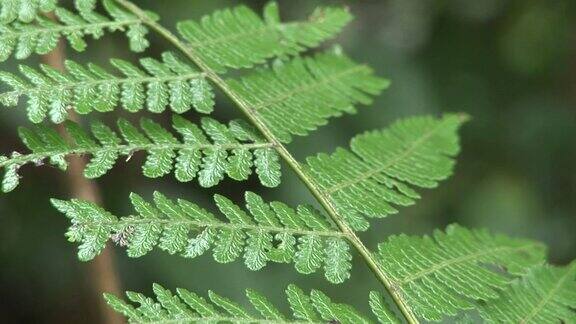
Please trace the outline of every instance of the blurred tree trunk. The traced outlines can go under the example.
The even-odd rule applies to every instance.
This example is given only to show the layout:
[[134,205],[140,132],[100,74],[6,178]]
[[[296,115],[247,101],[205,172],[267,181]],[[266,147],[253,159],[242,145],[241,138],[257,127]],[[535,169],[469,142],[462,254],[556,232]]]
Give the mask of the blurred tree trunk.
[[[112,249],[108,247],[88,265],[90,282],[93,292],[93,298],[98,301],[101,323],[115,324],[124,322],[122,317],[107,306],[102,296],[102,292],[109,292],[117,295],[121,294],[120,284],[116,268]],[[102,205],[102,200],[100,190],[96,183],[83,177],[83,171],[87,163],[85,156],[71,156],[69,159],[69,166],[66,173],[68,186],[71,195],[75,198],[81,199],[93,202]],[[56,49],[50,53],[42,56],[42,61],[46,64],[51,66],[61,71],[64,71],[65,52],[63,41],[60,41]],[[68,113],[69,119],[75,122],[80,122],[79,117],[72,108]],[[59,132],[64,136],[66,136],[62,125],[58,125]],[[47,15],[52,19],[54,19],[53,13]]]

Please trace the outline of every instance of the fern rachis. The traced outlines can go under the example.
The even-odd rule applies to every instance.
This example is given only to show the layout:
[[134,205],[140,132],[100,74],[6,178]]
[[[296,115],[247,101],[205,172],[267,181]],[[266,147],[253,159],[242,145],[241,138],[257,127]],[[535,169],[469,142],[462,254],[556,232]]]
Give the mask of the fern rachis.
[[[291,207],[279,202],[266,202],[256,194],[246,193],[246,210],[218,194],[214,199],[225,220],[186,200],[174,201],[156,192],[152,204],[134,193],[131,198],[136,214],[120,218],[90,202],[53,200],[54,206],[72,220],[68,240],[80,243],[79,256],[83,261],[94,258],[110,240],[127,247],[129,257],[140,257],[156,247],[191,259],[212,249],[215,260],[228,263],[242,256],[250,270],[262,269],[268,262],[293,263],[298,272],[309,274],[323,268],[327,280],[338,284],[350,277],[351,248],[355,249],[386,289],[405,320],[415,323],[420,319],[436,320],[475,308],[487,320],[515,318],[502,296],[517,296],[516,290],[528,292],[552,303],[560,316],[545,313],[541,304],[532,305],[525,318],[573,319],[571,296],[557,296],[573,283],[573,265],[566,270],[538,270],[546,258],[542,244],[453,226],[430,237],[392,236],[373,253],[355,233],[369,229],[369,219],[397,213],[397,206],[412,205],[419,196],[414,187],[431,188],[450,175],[459,149],[457,131],[467,116],[448,114],[440,118],[427,117],[407,118],[385,129],[356,136],[351,142],[350,150],[339,148],[332,155],[320,154],[298,163],[286,146],[294,135],[304,136],[337,115],[354,111],[354,105],[371,103],[371,97],[387,87],[388,82],[372,75],[372,70],[347,58],[339,51],[303,57],[299,53],[334,35],[351,18],[346,10],[335,8],[317,9],[307,22],[281,23],[275,3],[265,6],[263,19],[245,7],[219,11],[197,22],[188,21],[177,24],[182,39],[158,23],[158,17],[125,0],[104,0],[105,8],[113,19],[128,19],[133,28],[128,32],[133,50],[143,50],[148,42],[142,38],[148,29],[159,34],[183,54],[186,60],[165,52],[162,62],[149,58],[140,60],[146,72],[126,61],[111,61],[124,76],[119,77],[98,66],[68,63],[69,74],[42,67],[42,73],[25,66],[21,70],[30,83],[10,74],[2,73],[2,80],[14,89],[0,95],[0,102],[14,106],[21,96],[28,97],[29,118],[39,123],[48,113],[54,123],[63,122],[69,105],[80,112],[107,112],[119,105],[133,113],[145,106],[157,114],[167,107],[180,114],[193,107],[200,113],[211,113],[214,102],[210,83],[222,90],[256,129],[235,121],[228,126],[204,117],[200,127],[177,116],[173,123],[179,139],[154,121],[143,119],[140,130],[124,120],[118,123],[119,134],[102,123],[94,123],[91,137],[74,124],[65,124],[72,141],[67,141],[42,125],[33,131],[21,129],[21,137],[32,153],[0,156],[0,166],[6,169],[2,189],[9,191],[18,186],[20,166],[45,160],[64,169],[66,154],[92,154],[85,176],[98,177],[110,170],[120,155],[130,156],[138,150],[149,152],[143,169],[145,176],[158,177],[174,171],[177,179],[186,182],[197,176],[202,186],[214,186],[226,175],[237,180],[247,180],[253,165],[263,185],[273,187],[280,183],[278,157],[284,160],[311,192],[328,216],[308,206]],[[151,322],[195,321],[218,321],[275,323],[332,321],[355,323],[371,321],[347,305],[333,303],[326,295],[314,290],[309,297],[293,285],[286,290],[295,320],[288,320],[265,298],[252,290],[247,292],[248,299],[260,315],[255,316],[233,302],[210,292],[210,302],[187,290],[177,290],[177,297],[158,285],[153,286],[158,302],[137,293],[127,293],[130,301],[141,304],[137,309],[112,296],[105,296],[112,307],[134,321]],[[377,292],[370,292],[370,305],[379,322],[399,322]],[[45,27],[39,15],[36,31],[43,34],[42,28],[53,28],[54,35],[63,33],[80,50],[82,43],[70,33],[75,27]],[[221,75],[230,69],[252,68],[276,57],[275,63],[249,72],[239,78],[227,78]],[[75,3],[81,17],[88,21],[95,12],[95,1],[79,0]],[[552,276],[561,278],[550,282],[552,289],[538,290],[529,286]],[[44,53],[51,45],[39,47],[29,42],[22,45],[25,52]],[[78,20],[61,10],[59,17],[67,25]],[[61,97],[48,92],[54,84],[62,91]],[[9,55],[12,44],[0,48],[0,52]],[[11,21],[18,17],[3,7]],[[0,37],[13,37],[6,28]],[[24,14],[24,23],[35,20]]]

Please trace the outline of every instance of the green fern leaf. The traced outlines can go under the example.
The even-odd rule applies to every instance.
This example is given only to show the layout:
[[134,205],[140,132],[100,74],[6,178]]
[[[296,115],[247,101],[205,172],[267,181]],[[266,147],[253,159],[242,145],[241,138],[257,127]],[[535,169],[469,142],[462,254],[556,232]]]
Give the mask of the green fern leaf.
[[251,289],[246,289],[246,297],[258,314],[227,298],[210,291],[208,292],[209,300],[185,289],[179,288],[175,294],[155,283],[153,289],[157,301],[138,293],[127,292],[127,298],[138,306],[130,304],[111,294],[105,293],[104,298],[108,304],[117,312],[126,316],[129,322],[148,323],[169,323],[173,322],[194,323],[275,323],[279,324],[290,323],[319,323],[334,322],[345,324],[372,323],[370,319],[364,316],[348,304],[335,303],[327,296],[318,290],[314,290],[308,295],[292,283],[286,290],[287,300],[292,311],[294,319],[290,319],[263,295]]
[[102,150],[98,150],[95,152],[93,157],[87,165],[84,171],[84,175],[88,178],[97,178],[105,174],[110,170],[111,170],[119,156],[118,150],[110,149],[121,144],[121,139],[116,134],[116,133],[107,126],[98,122],[92,124],[92,132],[98,140],[103,148]]
[[[19,185],[20,181],[20,177],[18,174],[18,169],[19,169],[17,165],[13,164],[14,165],[9,165],[6,167],[6,171],[2,181],[2,185],[1,185],[3,193],[4,192],[9,192],[13,190]],[[1,164],[9,159],[4,156],[1,156],[0,161]]]
[[385,302],[381,294],[375,291],[371,291],[369,295],[369,304],[373,313],[378,319],[379,323],[392,323],[390,324],[402,323],[392,311],[391,313],[389,306]]
[[180,22],[177,27],[182,37],[188,41],[188,46],[213,70],[220,73],[225,72],[227,68],[247,68],[274,56],[292,55],[304,50],[308,47],[314,47],[324,40],[331,38],[339,32],[350,20],[351,16],[346,9],[338,8],[318,8],[307,21],[283,24],[279,21],[277,4],[273,2],[268,4],[264,10],[265,14],[264,20],[250,9],[244,6],[240,6],[215,12],[202,18],[200,22],[190,21]]
[[[88,204],[75,200],[68,202],[53,200],[52,202],[57,209],[65,214],[70,218],[72,225],[66,234],[70,242],[80,242],[78,256],[81,261],[87,261],[92,259],[101,252],[109,238],[109,234],[114,228],[113,224],[118,221],[116,217],[94,204]],[[89,222],[100,223],[104,226],[83,226]]]
[[284,316],[266,297],[251,289],[247,289],[246,294],[248,299],[252,305],[260,314],[264,318],[268,320],[272,320],[279,321],[285,320]]
[[[138,53],[143,51],[150,45],[146,38],[148,31],[141,19],[120,7],[112,0],[103,0],[108,17],[94,12],[94,5],[81,2],[77,3],[79,13],[74,13],[60,7],[56,7],[54,0],[5,0],[0,3],[0,23],[5,23],[0,26],[0,61],[5,61],[13,52],[16,59],[24,59],[33,54],[45,54],[53,50],[57,45],[59,39],[66,39],[70,44],[72,48],[78,51],[83,51],[87,46],[84,38],[88,35],[98,39],[107,31],[113,31],[120,30],[125,32],[129,40],[130,48]],[[38,14],[38,10],[45,12],[54,10],[56,21],[51,20]],[[17,18],[26,23],[5,24]]]
[[57,0],[0,0],[0,24],[8,24],[17,21],[24,23],[30,23],[42,13],[46,13],[55,9],[57,4]]
[[485,230],[470,230],[451,224],[445,232],[435,231],[433,237],[412,237],[405,235],[392,236],[386,243],[380,244],[378,254],[380,267],[392,279],[392,286],[396,289],[417,316],[432,321],[439,321],[446,315],[455,315],[461,310],[474,308],[474,300],[489,301],[499,297],[495,290],[505,289],[511,280],[510,275],[518,275],[525,274],[531,266],[543,263],[545,248],[539,243],[496,235],[491,235]]
[[[25,154],[15,153],[9,158],[5,157],[0,162],[0,167],[6,170],[3,191],[12,191],[18,184],[18,172],[22,166],[29,164],[41,165],[45,159],[62,170],[67,168],[66,155],[92,155],[83,174],[88,178],[97,178],[107,173],[121,156],[131,157],[135,152],[142,151],[148,153],[143,169],[143,174],[148,177],[155,178],[174,172],[178,181],[190,181],[197,177],[200,184],[206,187],[217,185],[227,175],[236,180],[247,180],[251,172],[251,168],[262,169],[256,160],[251,159],[253,153],[273,146],[260,140],[251,141],[232,131],[232,126],[227,126],[209,118],[202,118],[201,128],[181,117],[173,116],[173,127],[182,138],[181,140],[160,125],[148,119],[141,119],[141,127],[144,133],[123,118],[118,121],[119,134],[104,124],[95,121],[92,126],[92,133],[96,140],[81,129],[78,125],[71,122],[65,122],[66,136],[61,136],[55,130],[38,124],[31,129],[20,128],[19,133],[24,143],[32,153]],[[270,160],[266,167],[279,173],[280,166],[276,152],[272,150]],[[266,186],[277,185],[279,181],[269,181],[265,179],[261,182]],[[237,128],[242,124],[236,121],[230,124]],[[247,152],[241,155],[238,151]]]
[[316,312],[309,296],[305,294],[303,290],[296,286],[292,284],[287,287],[286,292],[287,298],[289,302],[292,311],[295,318],[302,320],[313,321],[318,321],[319,318]]
[[371,104],[371,96],[375,95],[388,86],[388,81],[373,76],[371,69],[366,66],[357,64],[342,54],[334,53],[325,53],[307,58],[296,58],[291,61],[277,65],[270,69],[262,69],[252,73],[238,80],[232,79],[227,81],[228,85],[244,101],[254,115],[261,119],[280,141],[287,143],[291,141],[291,135],[297,135],[304,136],[319,126],[326,124],[327,119],[346,113],[354,112],[354,104]]
[[85,13],[87,14],[92,12],[96,9],[97,0],[75,0],[74,3],[75,6],[78,11],[84,14]]
[[173,135],[158,124],[149,119],[142,119],[140,125],[146,134],[152,141],[160,147],[149,151],[149,154],[143,167],[143,172],[145,176],[152,178],[160,177],[170,173],[173,168],[173,161],[176,156],[176,154],[170,146],[179,144],[179,141]]
[[330,322],[335,320],[341,323],[358,323],[367,324],[372,322],[362,315],[349,305],[335,303],[326,295],[322,292],[317,290],[312,290],[311,295],[311,300],[315,308],[323,320]]
[[325,257],[325,264],[324,268],[327,279],[331,282],[343,282],[350,277],[350,271],[352,267],[351,261],[353,256],[350,253],[350,246],[345,240],[338,238],[332,238],[326,242]]
[[298,239],[298,250],[294,257],[295,266],[299,273],[310,274],[315,272],[321,267],[323,259],[322,253],[323,249],[323,240],[319,236],[315,235],[307,235],[309,236],[304,236]]
[[565,267],[557,267],[546,265],[537,266],[531,269],[527,275],[514,281],[508,289],[501,293],[498,299],[489,302],[480,306],[480,312],[483,318],[490,323],[511,322],[518,323],[576,323],[576,261],[571,264]]
[[194,107],[198,112],[211,113],[214,105],[213,91],[209,83],[205,80],[204,75],[172,53],[162,53],[163,63],[150,58],[142,58],[141,63],[145,70],[125,61],[117,59],[110,60],[112,64],[123,76],[117,76],[94,64],[90,64],[86,67],[72,61],[67,61],[65,74],[45,65],[41,65],[41,72],[24,65],[20,65],[20,72],[28,81],[7,72],[0,72],[0,80],[13,89],[0,94],[0,103],[6,106],[15,106],[22,97],[26,97],[29,120],[38,124],[49,114],[52,122],[60,123],[65,120],[67,111],[71,106],[80,114],[86,114],[94,110],[101,112],[109,112],[119,105],[131,112],[136,112],[145,107],[151,112],[160,113],[169,105],[174,112],[183,113]]
[[[71,231],[78,234],[72,242],[89,242],[92,251],[101,251],[105,246],[106,241],[111,240],[121,246],[126,246],[129,257],[139,257],[148,253],[156,246],[172,254],[179,254],[185,257],[192,258],[202,255],[212,247],[215,260],[221,263],[232,262],[242,256],[247,267],[251,270],[260,270],[270,262],[289,263],[294,262],[296,270],[305,274],[313,273],[324,265],[326,279],[333,283],[341,283],[350,277],[351,263],[350,249],[344,235],[333,225],[321,219],[321,215],[310,207],[300,206],[295,210],[279,202],[266,203],[260,196],[250,192],[246,192],[246,206],[249,213],[224,196],[215,195],[216,206],[228,221],[222,221],[213,214],[188,201],[182,200],[175,202],[156,192],[153,203],[147,202],[135,193],[130,196],[137,215],[118,218],[102,217],[97,215],[110,215],[91,202],[76,200],[67,201],[53,200],[55,207],[72,219]],[[107,234],[107,240],[96,239],[85,233],[88,229]],[[83,216],[81,210],[92,210],[94,216]]]
[[454,164],[452,157],[459,152],[457,130],[465,119],[458,115],[447,115],[438,119],[430,117],[414,117],[396,122],[390,127],[381,131],[372,131],[355,137],[351,142],[351,151],[339,148],[332,155],[322,154],[307,159],[309,173],[319,185],[322,192],[353,229],[358,230],[366,230],[370,224],[361,216],[381,217],[398,212],[394,205],[406,206],[412,204],[419,196],[409,185],[431,189],[451,174]]

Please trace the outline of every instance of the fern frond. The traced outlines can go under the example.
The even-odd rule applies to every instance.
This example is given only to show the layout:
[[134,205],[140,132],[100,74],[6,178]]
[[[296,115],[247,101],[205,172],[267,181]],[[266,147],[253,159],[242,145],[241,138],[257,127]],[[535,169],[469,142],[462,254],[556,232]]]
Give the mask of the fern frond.
[[455,162],[453,158],[459,151],[458,130],[465,118],[459,115],[446,115],[442,118],[424,117],[413,117],[396,122],[385,130],[368,132],[355,137],[351,142],[351,152],[345,149],[339,148],[331,156],[323,153],[307,159],[308,172],[318,184],[323,195],[327,197],[336,210],[354,230],[366,230],[370,225],[362,215],[370,217],[382,217],[398,212],[394,205],[406,206],[412,204],[420,195],[409,186],[432,188],[451,174]]
[[166,52],[162,54],[162,62],[147,57],[140,60],[143,69],[123,60],[113,59],[110,63],[121,72],[121,76],[113,74],[94,64],[83,66],[73,61],[65,61],[66,71],[64,73],[46,65],[40,65],[41,72],[26,65],[20,65],[20,71],[27,81],[13,74],[0,71],[0,80],[13,89],[0,94],[0,103],[6,106],[17,106],[20,97],[27,97],[28,118],[35,123],[42,122],[48,114],[52,122],[61,124],[66,118],[68,109],[72,108],[81,114],[86,114],[94,110],[101,112],[109,112],[119,105],[131,112],[136,112],[145,107],[150,111],[156,113],[163,112],[168,105],[175,113],[183,113],[194,107],[197,112],[210,113],[214,108],[214,93],[204,74],[197,71],[194,67],[180,59],[174,53]]
[[91,202],[76,200],[66,201],[52,200],[55,207],[71,219],[72,224],[67,234],[70,241],[80,243],[78,256],[83,261],[89,260],[99,254],[109,239],[127,247],[127,252],[130,257],[140,257],[152,250],[156,246],[172,254],[179,254],[190,259],[202,255],[212,247],[214,259],[221,263],[228,263],[235,260],[243,254],[245,264],[251,270],[259,270],[269,262],[286,263],[293,263],[298,272],[306,274],[313,273],[323,267],[327,279],[334,283],[341,283],[350,277],[351,261],[350,248],[345,235],[313,208],[309,206],[300,206],[295,210],[280,202],[265,203],[260,196],[248,191],[245,196],[247,213],[228,199],[219,195],[215,196],[216,205],[228,221],[222,221],[213,214],[188,201],[180,200],[176,203],[157,192],[154,195],[154,204],[146,202],[138,195],[132,193],[131,198],[137,215],[117,218]]
[[[266,297],[251,289],[246,289],[246,297],[253,308],[256,312],[249,310],[237,303],[212,291],[208,291],[208,299],[186,289],[178,288],[174,294],[158,284],[153,284],[153,290],[156,298],[154,299],[135,292],[126,292],[130,304],[111,294],[104,294],[105,301],[117,312],[126,316],[129,322],[144,323],[198,323],[278,323],[339,323],[346,324],[373,323],[370,319],[349,305],[333,302],[329,297],[319,290],[311,290],[310,295],[291,283],[285,291],[292,314],[292,318],[284,314],[271,302]],[[380,323],[400,323],[382,321]]]
[[197,53],[208,66],[215,71],[221,73],[225,72],[227,68],[247,68],[274,56],[292,55],[304,50],[309,47],[314,47],[323,41],[336,35],[352,18],[345,8],[317,8],[307,21],[287,23],[281,23],[279,18],[278,7],[275,2],[271,2],[264,9],[264,18],[260,18],[257,14],[247,7],[243,6],[217,11],[210,15],[204,16],[199,22],[191,21],[180,22],[177,27],[182,37],[188,41],[187,46]]
[[121,156],[126,156],[128,160],[135,152],[144,151],[148,155],[142,169],[145,176],[155,178],[174,172],[176,179],[182,182],[188,182],[197,177],[200,185],[204,187],[216,186],[227,174],[230,178],[240,181],[247,179],[255,168],[261,183],[268,187],[278,186],[280,179],[280,166],[277,155],[272,144],[267,143],[248,126],[240,121],[232,121],[229,127],[207,117],[201,119],[201,127],[175,114],[173,120],[173,127],[182,139],[178,139],[160,125],[148,119],[141,119],[140,125],[145,135],[128,121],[122,119],[118,121],[119,134],[100,122],[92,123],[92,131],[94,138],[90,136],[78,125],[69,121],[65,123],[66,136],[59,135],[55,130],[42,125],[36,125],[32,129],[20,128],[18,133],[31,153],[25,154],[14,152],[10,158],[5,157],[0,159],[0,168],[6,169],[2,189],[5,193],[12,190],[18,185],[18,170],[26,164],[42,165],[45,160],[63,170],[67,168],[66,156],[88,154],[92,156],[83,173],[88,178],[97,178],[107,173]]
[[490,301],[498,297],[496,290],[504,289],[511,281],[511,275],[525,274],[530,267],[544,262],[545,247],[539,243],[527,240],[515,239],[499,235],[492,235],[483,230],[469,230],[456,225],[450,225],[445,232],[435,231],[433,236],[415,237],[404,235],[392,236],[387,242],[379,244],[378,253],[380,267],[391,279],[393,288],[399,293],[417,316],[432,321],[439,321],[446,315],[454,315],[461,310],[475,308],[475,300]]
[[[57,46],[59,39],[66,39],[75,51],[83,51],[87,46],[84,38],[89,35],[96,39],[102,37],[105,32],[123,31],[129,39],[130,49],[136,52],[142,52],[150,45],[146,37],[148,29],[138,17],[119,6],[112,0],[102,0],[108,16],[101,15],[86,5],[81,5],[87,1],[80,1],[79,12],[75,13],[60,7],[55,8],[56,21],[41,16],[31,15],[25,19],[34,21],[26,24],[14,23],[10,25],[0,25],[0,62],[8,59],[13,52],[16,59],[24,59],[33,54],[47,54]],[[23,8],[31,9],[36,1],[25,0],[21,2],[16,0]],[[151,19],[155,19],[154,13],[148,13]],[[14,2],[15,0],[4,0],[4,3]],[[37,0],[39,1],[52,3],[48,0]],[[13,14],[7,13],[8,17],[13,17]],[[48,8],[54,9],[51,3]]]
[[261,119],[280,141],[286,143],[291,142],[291,135],[305,136],[312,130],[327,123],[327,119],[346,113],[353,113],[355,104],[371,104],[371,96],[376,95],[388,85],[387,81],[374,76],[370,68],[356,63],[341,53],[324,53],[306,58],[296,58],[289,62],[278,64],[269,69],[262,69],[252,73],[238,80],[228,80],[227,84],[250,107],[251,113]]
[[32,22],[39,14],[52,11],[56,8],[57,0],[0,0],[0,24],[8,24],[14,21],[18,21],[26,23]]
[[546,265],[537,266],[531,269],[527,275],[514,281],[509,289],[501,293],[498,299],[487,303],[480,307],[480,313],[485,320],[491,323],[499,323],[503,322],[512,323],[576,323],[576,261],[565,267],[557,267]]

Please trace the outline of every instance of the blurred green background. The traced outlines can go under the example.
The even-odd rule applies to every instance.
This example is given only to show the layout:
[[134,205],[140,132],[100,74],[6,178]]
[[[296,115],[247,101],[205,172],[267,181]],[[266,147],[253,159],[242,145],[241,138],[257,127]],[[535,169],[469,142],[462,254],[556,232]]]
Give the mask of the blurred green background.
[[[394,232],[421,234],[454,222],[541,240],[550,246],[550,261],[562,265],[576,256],[576,1],[507,0],[469,0],[305,1],[279,1],[284,18],[304,18],[317,4],[346,4],[357,18],[338,39],[347,53],[356,60],[371,65],[379,75],[392,79],[392,86],[369,108],[361,108],[358,114],[337,119],[306,138],[299,138],[289,145],[298,158],[344,145],[356,132],[385,126],[399,117],[461,110],[474,117],[462,131],[463,150],[454,176],[435,190],[424,191],[422,200],[415,206],[402,209],[400,214],[373,223],[370,231],[361,235],[371,248]],[[48,197],[69,198],[63,174],[48,167],[36,168],[27,167],[22,172],[22,184],[16,192],[0,196],[0,313],[4,322],[102,322],[97,307],[98,296],[92,290],[89,264],[77,262],[75,246],[66,242],[64,234],[68,221],[49,206]],[[283,290],[290,281],[309,288],[321,288],[335,297],[366,309],[367,292],[378,284],[356,255],[351,280],[339,286],[329,285],[320,274],[305,276],[297,274],[292,267],[273,265],[260,272],[249,272],[239,261],[226,265],[217,264],[209,254],[192,261],[155,251],[140,259],[129,259],[122,248],[114,248],[116,267],[123,289],[151,292],[151,282],[159,282],[170,288],[183,287],[203,292],[210,288],[232,297],[241,297],[244,288],[255,288],[279,301]],[[285,166],[282,187],[264,191],[253,178],[249,183],[226,181],[218,189],[201,190],[197,184],[182,184],[169,177],[156,181],[144,178],[140,173],[141,155],[126,163],[119,163],[113,172],[97,181],[103,193],[106,208],[122,216],[131,212],[127,197],[131,190],[149,197],[153,190],[160,190],[172,197],[183,197],[211,208],[211,195],[216,192],[232,196],[239,202],[244,190],[254,190],[269,199],[280,199],[291,204],[312,202],[312,197]],[[199,17],[217,8],[233,5],[236,1],[161,1],[138,1],[138,5],[159,12],[165,25],[173,27],[178,20]],[[128,53],[124,36],[116,34],[91,43],[86,53],[67,52],[75,60],[105,63],[111,57],[134,59],[134,54]],[[16,136],[16,126],[28,124],[23,109],[0,109],[0,148],[2,155],[22,148]],[[217,101],[216,116],[225,120],[239,115],[224,97]],[[168,46],[155,37],[146,55],[156,56]],[[120,111],[111,115],[88,116],[110,121],[126,113]],[[0,63],[1,70],[15,70],[17,61]],[[259,11],[265,1],[243,1]],[[154,118],[168,120],[169,113]],[[192,113],[186,117],[196,120],[200,117]]]

